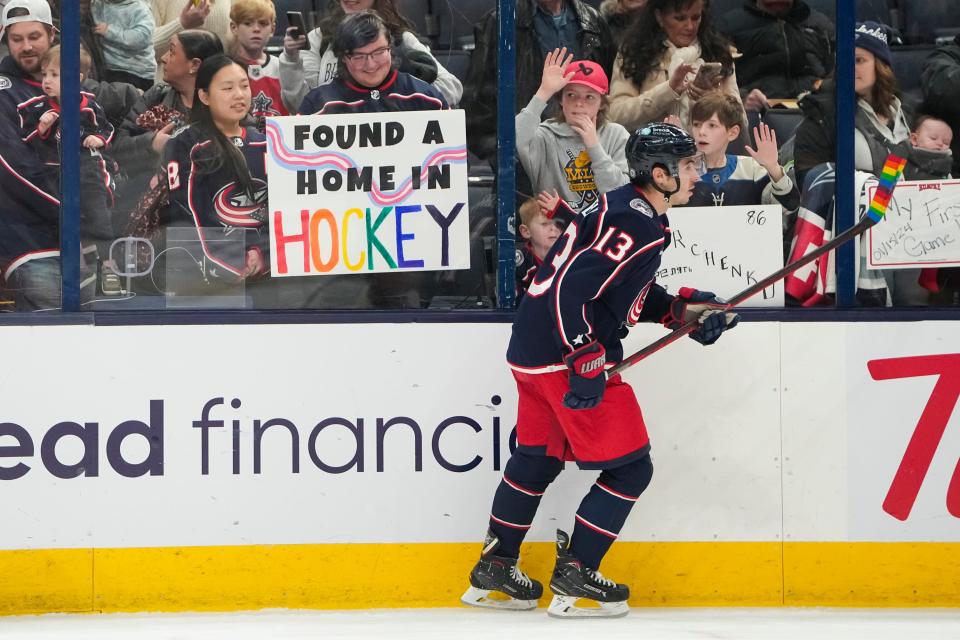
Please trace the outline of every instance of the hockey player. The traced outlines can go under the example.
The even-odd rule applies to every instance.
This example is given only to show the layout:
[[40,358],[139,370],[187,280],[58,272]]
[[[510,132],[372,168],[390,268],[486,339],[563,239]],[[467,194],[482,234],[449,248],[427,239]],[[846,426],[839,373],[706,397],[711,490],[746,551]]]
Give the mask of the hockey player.
[[[577,510],[572,537],[558,530],[556,564],[549,587],[555,595],[547,612],[558,617],[626,615],[629,588],[604,577],[597,568],[619,533],[633,505],[652,477],[648,437],[640,409],[631,388],[616,375],[608,378],[604,369],[622,358],[622,330],[640,321],[658,321],[671,329],[697,317],[702,325],[689,336],[703,344],[711,344],[738,321],[736,314],[722,311],[722,303],[712,293],[683,288],[673,297],[654,281],[662,255],[670,240],[666,211],[672,204],[686,204],[704,167],[693,138],[671,124],[648,124],[631,135],[626,148],[632,183],[600,196],[597,204],[571,223],[546,256],[518,310],[507,354],[519,390],[516,450],[508,462],[493,501],[488,534],[478,563],[470,574],[471,586],[461,598],[466,604],[511,609],[533,609],[543,590],[540,583],[526,576],[517,566],[521,542],[530,528],[543,493],[570,459],[582,469],[597,469],[601,473]],[[574,603],[583,597],[599,603],[599,608],[580,608]],[[488,598],[493,590],[508,596],[508,601]]]
[[276,27],[276,10],[273,3],[267,0],[234,0],[230,12],[230,28],[234,41],[231,51],[231,58],[246,68],[249,79],[251,92],[251,116],[255,119],[260,130],[264,129],[264,121],[266,117],[289,115],[294,110],[284,103],[282,97],[278,59],[265,51],[268,42]]
[[[245,70],[225,55],[219,54],[205,59],[198,69],[191,125],[170,139],[164,151],[164,161],[170,194],[173,221],[189,221],[196,226],[208,265],[207,278],[219,277],[230,284],[265,274],[269,269],[268,243],[269,239],[266,213],[267,189],[265,166],[266,141],[263,134],[244,124],[250,104],[250,88]],[[233,235],[240,238],[244,229],[246,241],[234,244],[213,242]]]

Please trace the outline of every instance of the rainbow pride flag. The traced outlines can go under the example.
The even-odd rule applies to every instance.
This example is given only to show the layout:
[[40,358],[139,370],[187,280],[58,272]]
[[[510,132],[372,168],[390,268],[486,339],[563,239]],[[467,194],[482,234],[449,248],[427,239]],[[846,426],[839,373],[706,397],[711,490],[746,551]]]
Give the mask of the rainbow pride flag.
[[870,203],[867,213],[868,217],[875,223],[880,222],[887,210],[894,189],[905,168],[906,159],[891,154],[886,158],[879,180],[879,185]]

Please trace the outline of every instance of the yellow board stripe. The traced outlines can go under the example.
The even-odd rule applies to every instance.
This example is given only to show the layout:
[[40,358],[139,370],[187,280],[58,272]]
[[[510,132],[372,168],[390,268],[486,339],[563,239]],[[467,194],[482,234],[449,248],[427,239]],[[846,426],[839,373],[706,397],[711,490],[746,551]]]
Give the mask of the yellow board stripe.
[[[480,549],[480,544],[438,543],[434,544],[349,544],[0,551],[0,614],[93,611],[230,611],[269,608],[331,609],[456,606]],[[603,565],[604,573],[631,585],[633,606],[833,606],[960,607],[960,543],[741,543],[617,542]],[[533,577],[548,582],[553,562],[553,545],[543,543],[524,545],[522,567]]]

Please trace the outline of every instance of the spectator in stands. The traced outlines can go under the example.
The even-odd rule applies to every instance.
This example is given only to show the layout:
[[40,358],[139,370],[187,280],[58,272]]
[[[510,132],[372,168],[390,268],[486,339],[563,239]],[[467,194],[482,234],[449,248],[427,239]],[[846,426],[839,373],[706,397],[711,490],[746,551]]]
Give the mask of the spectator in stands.
[[94,0],[92,6],[92,16],[95,23],[93,33],[100,36],[105,65],[105,79],[109,81],[126,82],[144,91],[153,85],[157,68],[152,41],[154,28],[153,16],[148,6],[140,0]]
[[[106,149],[114,136],[114,127],[107,119],[102,108],[91,93],[80,92],[80,134],[81,152],[79,158],[81,181],[81,217],[83,238],[94,242],[102,259],[106,259],[110,244],[114,238],[110,217],[114,179],[108,168],[115,166],[111,160],[106,160]],[[60,46],[53,46],[41,57],[42,87],[44,94],[23,102],[18,107],[21,139],[34,149],[47,168],[50,184],[60,184],[60,144],[61,78]]]
[[[516,144],[518,156],[535,192],[556,192],[576,213],[596,203],[600,194],[613,190],[629,182],[628,167],[624,149],[630,134],[621,125],[607,121],[608,78],[600,65],[590,61],[576,61],[563,49],[557,49],[547,55],[543,68],[541,84],[531,101],[516,117]],[[561,95],[557,115],[541,123],[541,117],[549,102],[557,92]]]
[[617,47],[621,46],[625,32],[648,0],[604,0],[600,6],[600,12],[607,24]]
[[141,99],[142,93],[132,85],[124,82],[114,82],[100,81],[90,77],[93,72],[94,64],[92,57],[85,47],[81,44],[80,60],[81,88],[95,96],[97,101],[102,107],[108,120],[115,129],[119,128],[127,114]]
[[712,27],[706,0],[650,0],[642,10],[631,37],[625,40],[615,64],[610,95],[610,119],[631,130],[651,121],[659,121],[670,115],[678,116],[682,129],[691,130],[690,109],[693,103],[709,91],[721,90],[740,100],[733,60],[733,49],[726,37]]
[[699,151],[704,154],[707,172],[695,186],[693,195],[688,202],[688,206],[730,206],[780,203],[785,217],[795,212],[799,205],[799,191],[778,161],[778,146],[775,132],[764,123],[753,129],[756,149],[746,146],[747,156],[727,155],[727,146],[740,136],[740,127],[745,117],[742,104],[734,97],[721,92],[713,92],[704,96],[693,105],[691,114],[693,135]]
[[4,88],[0,93],[0,215],[0,263],[7,288],[13,291],[17,311],[30,311],[59,308],[60,304],[60,276],[59,228],[60,206],[58,186],[37,153],[21,140],[17,105],[44,95],[41,86],[42,75],[40,61],[54,43],[54,35],[52,14],[46,0],[10,0],[3,9],[2,18],[3,27],[2,38],[10,52],[0,63],[0,83]]
[[[891,67],[891,53],[888,45],[890,29],[885,25],[869,21],[857,24],[855,35],[855,67],[854,88],[858,99],[855,120],[854,144],[855,166],[858,171],[879,177],[888,154],[893,153],[908,159],[907,170],[913,171],[909,140],[911,131],[897,94],[897,83]],[[833,81],[827,80],[820,91],[800,101],[805,117],[797,128],[794,152],[797,180],[809,184],[808,171],[812,176],[822,174],[819,165],[833,161],[836,156],[836,137]],[[881,270],[884,282],[872,285],[868,294],[858,293],[858,300],[865,305],[882,305],[907,306],[928,304],[928,291],[919,284],[920,269]],[[877,272],[867,272],[861,250],[860,280],[877,277]]]
[[[333,82],[315,88],[306,97],[300,107],[300,114],[330,114],[447,109],[447,102],[434,86],[396,68],[392,57],[391,36],[388,25],[376,12],[368,10],[354,13],[341,22],[330,45],[338,60],[338,72]],[[335,275],[316,279],[304,285],[316,288],[323,305],[328,308],[421,308],[427,296],[423,294],[427,274],[415,272],[399,272],[365,275]],[[313,297],[313,292],[303,291],[303,298]]]
[[86,76],[87,80],[100,81],[104,76],[105,66],[100,38],[93,31],[95,24],[91,10],[91,0],[79,0],[80,20],[80,34],[81,42],[90,55],[92,64],[89,72]]
[[[565,48],[578,60],[588,60],[598,63],[609,77],[616,49],[609,29],[597,10],[580,0],[518,0],[516,10],[515,66],[516,78],[514,113],[518,113],[530,100],[537,91],[546,55],[557,48]],[[497,148],[497,86],[498,18],[495,10],[491,10],[476,28],[476,47],[472,54],[465,101],[467,122],[468,143],[472,151],[481,158],[495,165]]]
[[768,99],[794,99],[818,87],[833,68],[835,27],[823,13],[814,10],[803,0],[744,0],[743,6],[723,15],[718,22],[718,28],[730,37],[741,56],[736,62],[739,87],[744,97],[744,105],[747,110],[761,111],[769,107]]
[[409,74],[395,69],[388,24],[373,11],[364,11],[353,14],[340,24],[331,47],[338,60],[339,70],[333,82],[319,86],[308,93],[300,107],[299,114],[332,113],[356,113],[442,109],[448,108],[446,101],[435,87]]
[[[194,102],[196,74],[202,62],[213,55],[223,53],[221,41],[211,32],[197,29],[183,31],[171,37],[168,50],[160,60],[164,81],[144,93],[142,100],[129,111],[118,130],[112,152],[127,175],[127,182],[122,191],[116,209],[122,212],[130,212],[143,196],[159,166],[160,155],[174,130],[187,125]],[[147,229],[139,229],[142,237],[148,237]]]
[[[231,0],[157,0],[151,0],[155,27],[153,41],[156,59],[162,62],[162,56],[169,50],[171,38],[183,30],[202,28],[215,34],[221,41],[221,45],[225,51],[230,44],[230,20]],[[158,68],[156,80],[162,81],[162,69]]]
[[[909,153],[904,144],[909,139],[910,129],[897,92],[897,83],[891,67],[891,54],[888,44],[889,27],[873,22],[858,23],[855,36],[855,91],[858,99],[855,126],[855,152],[857,169],[879,176],[888,153],[896,149],[903,155]],[[821,90],[804,98],[800,104],[805,116],[797,128],[794,152],[795,166],[798,182],[802,182],[807,171],[815,165],[832,161],[836,158],[835,107],[835,83],[831,80],[824,83]]]
[[[943,119],[955,131],[960,130],[960,71],[960,34],[953,42],[941,46],[929,57],[922,72],[921,83],[924,99],[924,107],[930,113]],[[960,176],[960,136],[955,136],[952,143],[953,165],[953,176]]]
[[233,38],[231,57],[247,69],[251,92],[251,115],[257,122],[258,129],[263,131],[265,117],[288,115],[297,111],[283,101],[280,82],[279,60],[265,51],[270,37],[276,29],[276,10],[271,0],[234,0],[231,12],[231,31]]
[[543,191],[535,198],[529,198],[522,203],[518,209],[520,223],[518,230],[522,240],[516,248],[516,294],[519,301],[529,287],[538,268],[554,243],[563,231],[564,224],[561,220],[553,218],[553,213],[559,200],[557,196]]
[[914,128],[910,135],[910,141],[911,149],[909,158],[914,170],[907,178],[911,180],[943,180],[951,178],[953,155],[950,147],[954,137],[952,129],[944,120],[928,115],[920,115],[915,119]]
[[[349,16],[362,11],[376,11],[388,27],[390,44],[394,49],[393,55],[401,71],[408,73],[431,85],[442,94],[448,105],[455,106],[461,101],[463,90],[461,82],[438,62],[428,47],[419,40],[410,21],[401,15],[393,0],[335,0],[320,25],[305,37],[295,39],[289,36],[284,39],[284,52],[280,57],[281,77],[288,104],[298,105],[309,90],[333,82],[340,69],[340,61],[331,44],[340,25]],[[304,48],[308,37],[309,47]]]
[[[250,85],[246,69],[225,55],[214,55],[204,60],[196,72],[196,88],[189,126],[175,135],[164,150],[163,159],[170,197],[172,222],[181,221],[195,226],[202,241],[201,246],[210,266],[204,274],[207,281],[218,280],[228,285],[265,275],[269,270],[269,237],[266,211],[267,201],[265,160],[266,140],[264,135],[246,123],[251,101]],[[210,239],[222,239],[237,231],[244,233],[244,250],[235,254],[232,243],[211,243]]]

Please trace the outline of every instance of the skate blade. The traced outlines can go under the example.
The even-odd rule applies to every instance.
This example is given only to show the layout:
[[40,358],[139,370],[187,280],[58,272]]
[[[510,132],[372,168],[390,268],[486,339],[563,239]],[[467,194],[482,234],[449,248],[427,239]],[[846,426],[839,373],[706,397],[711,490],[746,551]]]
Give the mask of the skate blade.
[[[467,605],[479,607],[506,610],[531,610],[537,607],[537,600],[518,600],[490,590],[480,589],[470,586],[461,597],[461,602]],[[490,597],[491,593],[506,599]]]
[[555,595],[548,608],[548,615],[557,618],[612,618],[625,616],[629,611],[629,607],[626,601],[612,602],[598,602],[585,598],[581,599],[597,603],[599,607],[577,607],[576,602],[582,598],[570,596]]

